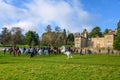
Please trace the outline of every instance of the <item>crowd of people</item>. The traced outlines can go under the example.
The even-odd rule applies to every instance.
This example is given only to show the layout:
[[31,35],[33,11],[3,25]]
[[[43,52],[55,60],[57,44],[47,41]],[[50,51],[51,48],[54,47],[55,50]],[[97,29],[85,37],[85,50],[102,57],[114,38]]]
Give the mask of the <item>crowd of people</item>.
[[[22,54],[30,55],[30,57],[32,57],[38,54],[39,55],[44,55],[57,54],[61,54],[62,52],[61,53],[61,48],[55,47],[54,48],[48,47],[45,48],[45,47],[36,48],[32,47],[27,48],[23,47],[25,48],[14,47],[10,47],[12,48],[4,48],[3,53],[6,54],[7,50],[10,54],[11,55],[17,56],[15,55],[20,56]],[[66,48],[66,51],[71,51],[70,48]]]

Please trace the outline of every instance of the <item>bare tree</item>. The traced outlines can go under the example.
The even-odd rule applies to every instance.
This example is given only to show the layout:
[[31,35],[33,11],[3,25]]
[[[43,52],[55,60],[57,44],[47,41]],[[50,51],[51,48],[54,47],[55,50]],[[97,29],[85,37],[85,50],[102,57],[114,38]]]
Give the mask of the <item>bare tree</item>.
[[0,36],[1,40],[1,43],[4,45],[9,45],[10,44],[11,34],[9,30],[5,27],[3,29],[2,27],[2,32]]
[[19,27],[14,27],[11,29],[12,39],[12,43],[14,46],[18,44],[22,44],[23,40],[22,29]]

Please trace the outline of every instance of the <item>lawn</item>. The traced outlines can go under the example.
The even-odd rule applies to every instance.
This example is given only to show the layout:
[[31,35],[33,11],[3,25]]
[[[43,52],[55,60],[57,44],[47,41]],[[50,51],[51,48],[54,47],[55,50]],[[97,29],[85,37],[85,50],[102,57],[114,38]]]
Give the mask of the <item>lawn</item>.
[[4,53],[0,52],[0,80],[120,80],[120,56],[118,55],[94,55],[96,54],[89,55],[85,55],[73,54],[73,58],[71,59],[67,59],[67,58],[64,54],[58,55],[42,56],[38,56],[38,55],[32,58],[29,57],[29,55],[13,56],[8,54],[4,55],[2,54]]

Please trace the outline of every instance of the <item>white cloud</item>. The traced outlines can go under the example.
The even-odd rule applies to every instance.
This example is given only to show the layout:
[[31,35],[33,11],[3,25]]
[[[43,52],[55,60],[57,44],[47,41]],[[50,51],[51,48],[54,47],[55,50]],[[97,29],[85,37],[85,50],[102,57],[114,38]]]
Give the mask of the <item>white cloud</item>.
[[32,26],[34,26],[34,24],[33,23],[27,22],[19,22],[17,23],[9,26],[14,27],[20,27],[26,31],[26,30],[31,29],[29,30],[34,30],[36,28]]
[[1,0],[0,1],[0,17],[4,17],[7,18],[5,17],[13,19],[15,18],[16,19],[23,17],[24,16],[20,14],[24,14],[26,12],[22,9],[20,9],[6,3]]
[[78,32],[82,31],[84,27],[83,26],[89,30],[92,28],[91,25],[89,25],[91,19],[91,15],[86,11],[82,9],[82,5],[79,0],[74,0],[67,2],[63,0],[57,0],[59,1],[53,0],[54,1],[46,0],[34,0],[30,3],[26,3],[22,4],[27,8],[19,8],[14,6],[10,4],[5,3],[3,0],[0,0],[0,19],[1,17],[3,21],[0,20],[3,24],[4,25],[8,25],[12,27],[15,26],[20,27],[24,29],[26,30],[24,31],[31,30],[36,30],[38,32],[42,32],[42,30],[38,30],[40,26],[42,28],[44,27],[38,25],[44,25],[53,24],[50,22],[55,22],[57,25],[70,31],[71,32]]

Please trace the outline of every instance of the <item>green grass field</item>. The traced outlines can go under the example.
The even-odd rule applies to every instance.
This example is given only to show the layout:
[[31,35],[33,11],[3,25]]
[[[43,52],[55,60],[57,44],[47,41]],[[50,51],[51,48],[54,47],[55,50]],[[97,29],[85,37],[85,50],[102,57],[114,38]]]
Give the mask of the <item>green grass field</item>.
[[118,55],[85,55],[73,54],[73,58],[71,59],[67,59],[66,55],[63,54],[59,55],[41,56],[36,56],[32,58],[31,58],[27,55],[22,55],[18,57],[19,56],[14,57],[14,56],[8,54],[4,55],[2,54],[4,53],[0,52],[0,80],[120,80],[120,56]]

